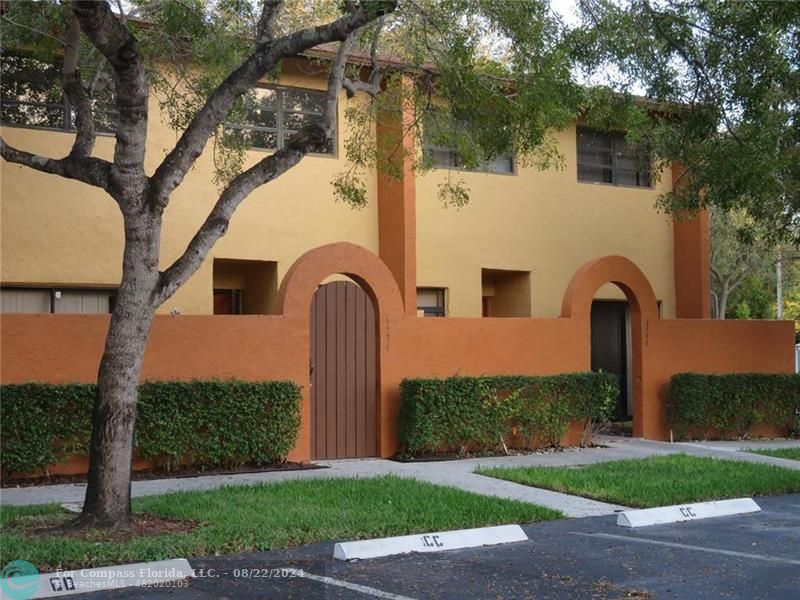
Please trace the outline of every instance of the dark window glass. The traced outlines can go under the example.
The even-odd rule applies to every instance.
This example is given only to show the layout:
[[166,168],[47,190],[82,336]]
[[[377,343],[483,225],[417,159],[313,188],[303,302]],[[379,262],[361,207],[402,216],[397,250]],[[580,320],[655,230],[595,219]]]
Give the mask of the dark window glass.
[[[227,127],[229,131],[241,136],[249,147],[275,150],[283,148],[294,133],[308,125],[322,123],[326,99],[325,92],[289,89],[277,87],[259,87],[254,89],[255,103],[246,110],[246,117],[240,122],[230,123]],[[334,152],[334,143],[330,140],[325,152],[330,154]]]
[[[57,65],[26,56],[3,53],[0,59],[0,120],[5,124],[68,130],[74,130],[74,111],[61,87],[61,70]],[[114,132],[117,116],[112,95],[108,89],[92,93],[93,110],[96,130],[100,132]]]
[[637,152],[626,145],[623,135],[597,132],[592,130],[578,128],[577,133],[577,152],[578,180],[582,181],[603,183],[633,187],[651,187],[651,173],[649,157],[646,152]]
[[291,90],[287,89],[283,91],[283,110],[288,111],[322,114],[325,109],[326,94],[323,92],[300,90]]
[[241,305],[242,295],[241,290],[235,289],[213,289],[213,305],[215,315],[238,315],[242,314]]
[[[453,169],[465,169],[463,159],[455,149],[441,145],[434,138],[436,134],[437,120],[434,114],[429,114],[425,121],[423,140],[423,151],[426,157],[437,167]],[[491,160],[485,161],[476,168],[471,170],[484,172],[499,173],[514,173],[514,160],[511,154],[502,154]]]

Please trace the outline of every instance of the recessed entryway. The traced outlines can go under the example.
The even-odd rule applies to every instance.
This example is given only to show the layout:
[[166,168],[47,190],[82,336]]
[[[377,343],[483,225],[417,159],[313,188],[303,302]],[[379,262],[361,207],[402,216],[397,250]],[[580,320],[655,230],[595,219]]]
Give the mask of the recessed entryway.
[[618,376],[619,394],[612,417],[613,421],[631,421],[633,413],[632,399],[630,338],[631,334],[628,302],[624,301],[606,300],[593,300],[591,308],[591,371],[604,371]]

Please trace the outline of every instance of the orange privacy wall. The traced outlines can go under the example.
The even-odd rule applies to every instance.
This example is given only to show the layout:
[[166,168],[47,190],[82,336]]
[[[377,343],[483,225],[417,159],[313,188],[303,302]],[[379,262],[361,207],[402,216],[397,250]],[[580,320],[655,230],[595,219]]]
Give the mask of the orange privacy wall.
[[[291,460],[311,459],[309,367],[310,305],[317,286],[328,276],[339,273],[349,276],[367,291],[377,311],[377,359],[378,401],[376,424],[378,456],[394,455],[398,446],[396,427],[401,379],[408,377],[445,377],[453,375],[550,374],[590,370],[590,311],[592,298],[599,287],[611,281],[624,291],[631,309],[634,435],[652,439],[669,439],[663,408],[669,379],[674,373],[794,372],[794,325],[788,321],[718,321],[706,319],[660,319],[653,290],[642,272],[631,261],[615,255],[590,261],[575,273],[564,295],[561,318],[419,318],[406,311],[397,282],[384,262],[363,247],[343,242],[317,248],[300,257],[284,279],[281,291],[282,313],[274,316],[156,316],[144,362],[143,379],[182,380],[197,378],[238,378],[246,380],[290,379],[303,387],[302,426]],[[0,318],[2,383],[43,382],[88,382],[95,381],[109,316],[3,314]]]

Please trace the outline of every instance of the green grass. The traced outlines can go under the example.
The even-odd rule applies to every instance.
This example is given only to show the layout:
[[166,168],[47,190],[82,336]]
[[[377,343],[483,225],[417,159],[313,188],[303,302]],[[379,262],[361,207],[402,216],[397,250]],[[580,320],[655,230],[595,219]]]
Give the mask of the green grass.
[[795,447],[791,448],[765,449],[756,449],[746,450],[750,453],[786,459],[800,461],[800,447]]
[[65,518],[64,513],[57,505],[0,508],[1,564],[17,559],[29,560],[42,571],[184,557],[266,550],[327,540],[366,538],[502,524],[558,519],[563,516],[559,512],[527,503],[482,496],[454,489],[391,476],[377,478],[294,481],[268,485],[227,487],[211,491],[174,493],[137,499],[133,511],[201,522],[202,526],[190,532],[167,534],[121,542],[94,542],[56,536],[41,538],[28,537],[21,531],[23,527]]
[[592,498],[633,507],[654,507],[697,501],[770,494],[800,492],[800,472],[771,465],[758,464],[729,460],[718,460],[680,454],[595,464],[577,468],[530,467],[526,468],[485,468],[476,470],[480,474],[524,484]]

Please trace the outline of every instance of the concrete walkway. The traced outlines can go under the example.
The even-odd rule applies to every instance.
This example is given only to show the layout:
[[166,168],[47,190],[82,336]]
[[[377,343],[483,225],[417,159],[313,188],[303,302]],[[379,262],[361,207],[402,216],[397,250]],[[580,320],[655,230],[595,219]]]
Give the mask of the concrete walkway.
[[[162,494],[176,491],[214,489],[227,485],[249,485],[300,479],[347,478],[371,477],[391,474],[454,487],[479,494],[520,500],[559,510],[569,517],[579,517],[611,514],[625,507],[477,475],[473,471],[479,466],[575,466],[669,454],[680,453],[769,464],[800,470],[800,462],[742,452],[742,448],[800,447],[800,441],[782,440],[763,442],[744,442],[670,443],[630,438],[598,436],[595,441],[606,448],[568,449],[560,452],[436,462],[402,463],[379,459],[317,461],[326,469],[207,476],[139,481],[132,482],[133,497]],[[16,505],[82,502],[85,490],[83,483],[21,488],[5,488],[0,493],[0,501],[5,505]]]

